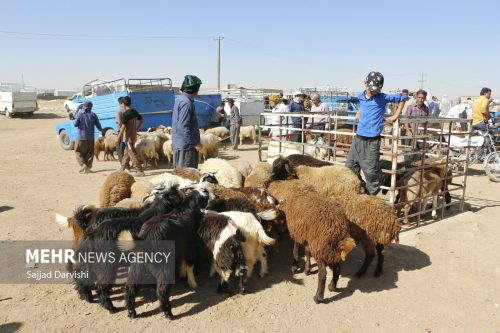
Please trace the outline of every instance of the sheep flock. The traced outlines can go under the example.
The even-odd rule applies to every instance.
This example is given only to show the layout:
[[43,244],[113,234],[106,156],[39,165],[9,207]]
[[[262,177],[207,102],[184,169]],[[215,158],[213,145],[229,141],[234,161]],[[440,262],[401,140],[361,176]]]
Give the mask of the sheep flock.
[[[155,285],[161,311],[169,319],[174,319],[170,297],[175,279],[186,279],[188,287],[196,290],[199,277],[217,275],[214,291],[225,294],[244,293],[251,288],[254,274],[265,279],[273,264],[267,260],[276,254],[278,241],[289,236],[293,245],[289,249],[291,258],[289,274],[311,274],[311,256],[318,266],[318,286],[313,299],[315,303],[324,302],[327,268],[334,272],[327,288],[332,292],[338,291],[337,284],[340,278],[342,262],[349,260],[349,253],[358,245],[366,256],[356,274],[357,279],[365,275],[376,256],[377,262],[373,275],[378,278],[383,272],[384,255],[392,242],[398,242],[401,225],[394,210],[380,198],[366,195],[360,179],[348,168],[330,165],[311,156],[295,155],[277,158],[272,165],[260,162],[253,167],[247,163],[236,167],[221,159],[208,146],[199,169],[183,168],[157,175],[147,180],[136,180],[129,173],[117,171],[107,176],[100,189],[98,206],[86,204],[76,207],[70,216],[56,215],[56,223],[72,230],[73,250],[79,253],[118,251],[130,254],[142,250],[147,242],[175,241],[175,269],[146,263],[132,263],[125,272],[124,295],[128,317],[137,317],[135,298],[142,293],[141,286],[144,276],[148,276],[151,284]],[[67,262],[67,269],[72,272],[90,271],[90,276],[85,278],[75,273],[74,285],[79,297],[88,302],[96,300],[112,314],[117,311],[110,296],[112,287],[123,268],[111,263],[91,265],[85,262]],[[149,138],[156,153],[147,156],[148,163],[154,164],[159,151],[168,151],[169,133],[164,129],[157,129],[155,137]],[[204,134],[218,145],[221,140],[216,131]],[[305,267],[300,267],[300,249],[305,253]]]

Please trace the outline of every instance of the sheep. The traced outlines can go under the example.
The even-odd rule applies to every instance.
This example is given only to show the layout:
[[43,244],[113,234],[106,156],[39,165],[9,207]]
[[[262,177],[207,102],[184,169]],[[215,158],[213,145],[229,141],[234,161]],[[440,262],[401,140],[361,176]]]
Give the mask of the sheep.
[[143,180],[139,181],[136,181],[131,187],[130,198],[132,199],[136,199],[140,200],[147,196],[154,190],[155,186],[154,184],[149,181]]
[[105,137],[100,137],[94,140],[94,155],[97,160],[99,160],[99,156],[101,151],[105,151],[105,145],[104,140],[105,142]]
[[[326,278],[326,265],[333,270],[333,277],[328,287],[330,291],[336,290],[340,269],[339,263],[344,260],[348,254],[355,246],[355,241],[349,236],[349,221],[337,203],[316,193],[312,187],[299,180],[289,180],[285,181],[273,181],[268,184],[268,190],[273,196],[282,201],[280,207],[286,214],[287,227],[294,242],[292,273],[296,273],[298,269],[298,245],[306,246],[307,254],[311,255],[316,261],[318,266],[318,286],[314,300],[317,304],[323,301]],[[305,272],[310,272],[310,267],[306,266]]]
[[274,244],[275,240],[266,234],[262,226],[252,213],[236,211],[230,211],[219,213],[232,219],[245,238],[245,241],[242,242],[243,253],[246,259],[247,273],[247,277],[250,277],[253,271],[254,266],[257,261],[260,261],[261,265],[259,276],[264,277],[268,272],[268,266],[267,257],[264,246],[270,246]]
[[304,150],[304,154],[317,158],[321,160],[326,160],[329,155],[328,145],[325,141],[321,136],[317,136],[311,133],[306,133],[306,141],[307,145],[305,145]]
[[[167,215],[157,215],[146,221],[142,226],[137,239],[151,242],[164,241],[175,241],[175,263],[181,277],[186,272],[189,286],[195,290],[197,286],[193,271],[198,251],[195,245],[198,241],[197,232],[199,224],[203,216],[202,210],[206,207],[211,195],[205,187],[202,191],[193,191],[183,203],[184,209],[171,212]],[[157,293],[160,303],[160,307],[167,319],[173,319],[173,315],[171,310],[170,297],[171,284],[167,283],[169,271],[165,264],[145,263],[131,263],[125,290],[125,299],[129,318],[136,318],[135,303],[135,296],[138,283],[144,272],[149,272],[156,279]],[[125,250],[129,251],[131,246],[135,247],[134,251],[143,251],[144,245],[135,246],[131,231],[122,231],[118,237],[119,242],[126,240],[130,241],[125,245]],[[118,248],[123,249],[119,243]]]
[[246,137],[247,138],[251,139],[254,145],[256,144],[256,140],[257,136],[256,133],[256,129],[254,125],[251,125],[247,126],[241,126],[240,129],[239,137],[240,141],[240,145],[243,145],[243,141]]
[[400,222],[390,206],[386,204],[384,200],[367,194],[359,194],[355,195],[334,195],[330,197],[338,203],[347,217],[351,224],[350,229],[351,237],[353,237],[357,243],[363,246],[365,253],[365,261],[356,274],[357,278],[363,276],[366,272],[374,257],[376,249],[377,255],[377,264],[374,275],[376,277],[381,276],[383,268],[384,254],[386,247],[393,241],[399,242],[399,235],[401,228]]
[[272,170],[270,179],[283,180],[290,178],[296,177],[313,186],[321,195],[328,196],[338,194],[348,194],[346,193],[356,194],[363,193],[364,191],[361,181],[357,175],[349,168],[342,166],[326,166],[319,168],[298,165],[295,169],[290,166],[290,161],[286,158],[280,157],[273,162]]
[[200,167],[200,172],[204,174],[207,173],[213,173],[217,179],[220,185],[227,187],[232,187],[237,188],[242,187],[242,177],[238,170],[225,160],[218,158],[212,158],[206,160]]
[[155,146],[155,150],[158,155],[160,155],[164,153],[163,148],[164,142],[171,139],[171,136],[168,134],[164,134],[163,130],[159,130],[157,129],[149,134],[149,138],[153,141]]
[[104,150],[105,154],[104,156],[104,160],[115,160],[114,153],[115,152],[117,147],[115,142],[118,136],[115,134],[110,134],[105,137],[104,144]]
[[173,174],[171,173],[165,172],[151,179],[149,182],[154,187],[164,184],[168,184],[172,182],[177,183],[175,184],[180,184],[180,186],[189,186],[191,185],[195,182]]
[[[136,239],[144,223],[154,217],[169,213],[175,209],[182,210],[189,189],[180,190],[178,185],[172,186],[174,187],[158,189],[153,202],[136,217],[128,218],[114,218],[103,221],[90,231],[86,231],[86,235],[77,252],[77,257],[80,258],[91,252],[102,253],[109,253],[117,251],[116,242],[120,234],[124,231],[130,231],[130,234]],[[81,298],[91,302],[92,300],[91,287],[95,283],[100,299],[101,305],[111,313],[117,312],[113,305],[109,296],[112,284],[115,280],[118,267],[116,262],[99,262],[91,265],[87,262],[83,261],[77,263],[75,270],[75,282],[77,291]],[[195,190],[204,195],[209,195],[210,191],[207,188],[205,184],[198,184]],[[78,274],[82,272],[88,272],[88,274]]]
[[165,156],[167,160],[168,164],[173,164],[173,151],[172,140],[166,140],[163,144],[162,149],[163,153]]
[[240,163],[239,164],[237,168],[241,175],[242,175],[244,181],[248,176],[252,172],[253,168],[249,162],[245,161],[244,161]]
[[135,181],[134,177],[128,173],[123,171],[116,171],[107,176],[104,181],[100,189],[99,202],[99,207],[108,207],[113,206],[120,201],[131,196],[131,189]]
[[217,293],[229,292],[228,285],[230,276],[234,272],[235,276],[239,278],[239,292],[243,294],[244,290],[243,284],[247,273],[246,259],[243,253],[242,244],[240,244],[246,240],[232,219],[226,216],[207,211],[204,216],[198,229],[198,234],[204,247],[209,252],[212,259],[212,267],[211,274],[216,271],[219,274],[220,278],[217,288]]
[[220,139],[219,142],[222,142],[224,147],[222,148],[226,149],[227,141],[230,137],[230,134],[229,129],[223,126],[221,126],[212,128],[206,130],[205,133],[209,133],[213,134],[219,138]]
[[137,159],[147,167],[148,163],[152,163],[155,166],[157,166],[159,157],[156,151],[154,141],[147,137],[142,137],[144,138],[139,138],[135,144],[135,148],[137,153]]
[[410,210],[415,202],[420,196],[424,199],[419,202],[419,211],[423,210],[421,205],[425,203],[428,196],[432,196],[432,213],[431,215],[433,219],[437,219],[437,200],[439,192],[443,189],[444,183],[438,170],[427,169],[429,170],[418,170],[408,173],[402,177],[397,185],[398,187],[403,186],[400,191],[400,201],[405,203],[403,207],[404,217],[404,223],[406,224],[409,222],[408,217]]
[[313,167],[318,167],[331,166],[332,164],[328,162],[320,160],[310,156],[298,154],[292,154],[286,157],[289,162],[291,167],[295,167],[299,165],[303,165]]
[[200,163],[205,161],[210,158],[214,158],[218,157],[218,146],[220,139],[218,137],[211,133],[204,133],[204,134],[200,136],[200,142],[202,146],[202,148],[200,151],[199,157]]
[[177,168],[172,171],[172,174],[192,181],[197,182],[201,179],[202,175],[202,173],[198,170],[194,168]]
[[129,209],[137,208],[141,208],[143,205],[143,200],[137,199],[125,198],[117,203],[114,207],[121,208],[131,208]]
[[255,167],[245,179],[244,184],[245,187],[263,187],[265,181],[270,177],[271,173],[271,166],[269,163],[263,162],[259,162]]

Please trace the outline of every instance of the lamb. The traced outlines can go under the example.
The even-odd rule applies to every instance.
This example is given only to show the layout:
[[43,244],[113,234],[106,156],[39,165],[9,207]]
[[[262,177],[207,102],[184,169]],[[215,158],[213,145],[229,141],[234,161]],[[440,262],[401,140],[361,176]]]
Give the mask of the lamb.
[[163,153],[165,156],[167,160],[168,164],[173,164],[173,151],[172,140],[166,140],[163,144],[162,149]]
[[205,161],[200,167],[200,172],[203,174],[210,173],[214,174],[218,181],[220,185],[227,187],[231,187],[236,188],[242,187],[242,177],[238,170],[225,160],[218,158],[212,158]]
[[198,182],[201,178],[202,177],[202,173],[197,169],[193,168],[177,168],[172,171],[172,174],[180,177],[186,179],[190,180],[194,182]]
[[218,155],[218,147],[220,139],[218,137],[211,133],[204,133],[204,134],[200,136],[200,142],[203,147],[200,152],[199,157],[200,155],[200,162],[205,161],[210,158],[216,158]]
[[[306,246],[307,251],[316,261],[318,265],[318,286],[314,300],[317,304],[323,301],[326,278],[326,265],[333,270],[333,277],[328,287],[330,291],[336,290],[340,269],[339,263],[344,260],[350,251],[355,247],[355,243],[349,234],[349,221],[338,204],[329,199],[325,198],[314,191],[311,186],[305,184],[300,180],[288,180],[286,181],[273,181],[268,184],[268,190],[273,196],[282,201],[280,208],[285,212],[287,219],[287,226],[294,243],[292,272],[296,274],[298,267],[298,245]],[[306,265],[306,272],[310,270]]]
[[108,207],[113,206],[120,201],[131,196],[131,189],[135,181],[134,177],[128,173],[121,171],[114,172],[106,177],[100,189],[99,202],[99,207]]
[[[136,238],[140,240],[145,240],[150,242],[165,241],[175,241],[175,261],[180,277],[186,273],[189,286],[195,290],[197,286],[193,271],[198,251],[195,245],[198,241],[197,233],[198,227],[203,215],[201,210],[205,208],[210,197],[210,192],[205,189],[204,191],[194,191],[183,204],[185,209],[173,212],[167,215],[157,215],[148,220],[143,224],[139,233]],[[160,307],[167,319],[173,319],[169,298],[172,284],[167,283],[169,270],[166,264],[144,263],[132,263],[129,269],[129,273],[126,285],[125,299],[129,318],[136,318],[135,303],[136,288],[141,277],[145,272],[149,272],[156,279],[157,293],[160,303]],[[144,251],[144,244],[135,246],[130,231],[124,231],[118,236],[119,241],[128,240],[129,244],[125,245],[125,251],[130,249],[130,242],[132,239],[132,247],[136,247],[133,251]],[[119,244],[120,249],[124,250]]]
[[159,157],[156,151],[154,141],[147,137],[144,137],[137,140],[135,144],[135,148],[137,153],[137,159],[147,167],[148,163],[150,163],[157,167]]
[[247,277],[250,277],[253,271],[254,266],[257,261],[260,261],[261,265],[259,276],[264,277],[268,271],[268,266],[267,257],[264,246],[268,246],[273,245],[275,241],[266,234],[262,226],[252,213],[236,211],[231,211],[229,212],[222,212],[219,214],[229,217],[237,226],[242,233],[246,240],[242,242],[243,253],[246,259],[247,271]]
[[[109,219],[102,222],[87,233],[77,252],[77,257],[86,256],[89,252],[104,253],[117,252],[116,240],[123,231],[129,231],[132,236],[136,239],[144,223],[156,216],[167,214],[176,209],[181,210],[184,208],[182,204],[186,199],[188,189],[180,190],[177,184],[176,186],[168,188],[159,189],[154,200],[151,205],[140,213],[137,217],[131,218],[119,218]],[[101,305],[111,313],[117,312],[113,305],[109,296],[112,284],[115,280],[118,267],[116,260],[114,263],[108,262],[101,262],[90,265],[86,262],[78,262],[75,269],[75,280],[76,288],[81,298],[91,302],[92,300],[91,288],[95,281],[100,300]],[[199,184],[195,189],[203,195],[208,195],[210,193],[205,184]],[[80,272],[88,272],[88,274],[77,274]]]
[[253,168],[249,162],[245,161],[239,164],[237,168],[241,175],[242,175],[244,181],[248,176],[252,172]]
[[117,147],[115,142],[118,136],[115,134],[106,135],[106,136],[104,140],[104,150],[105,154],[104,156],[104,160],[115,160],[114,153],[115,152]]
[[243,145],[243,140],[246,138],[248,138],[252,140],[254,145],[256,144],[256,140],[257,136],[256,133],[256,129],[254,125],[251,125],[247,126],[241,126],[240,129],[239,140],[240,138],[240,145]]
[[212,271],[216,271],[220,277],[217,289],[217,293],[230,292],[228,285],[230,276],[234,272],[235,276],[239,278],[239,292],[243,294],[244,290],[243,284],[247,273],[246,259],[243,253],[242,243],[246,240],[232,219],[226,216],[212,212],[206,212],[202,220],[198,229],[198,234],[205,249],[209,252],[212,259]]
[[155,148],[157,154],[160,155],[164,153],[163,148],[164,142],[171,139],[171,136],[168,134],[166,134],[161,130],[158,129],[150,133],[149,138],[154,142]]
[[209,133],[213,134],[219,138],[220,139],[219,142],[223,142],[224,148],[225,150],[226,148],[228,138],[229,140],[230,134],[229,129],[223,126],[221,126],[212,128],[206,130],[205,133]]
[[100,137],[94,140],[94,155],[97,160],[99,160],[99,156],[101,151],[105,151],[105,142],[104,144],[105,137]]
[[336,194],[359,194],[364,192],[361,181],[357,175],[349,168],[341,166],[326,166],[319,168],[298,165],[295,169],[290,166],[290,161],[286,158],[280,157],[273,162],[271,179],[284,180],[294,176],[313,186],[319,193],[325,196],[330,196]]
[[263,162],[259,162],[246,178],[244,182],[244,186],[247,187],[262,187],[264,186],[264,182],[270,177],[271,173],[271,166],[269,163]]

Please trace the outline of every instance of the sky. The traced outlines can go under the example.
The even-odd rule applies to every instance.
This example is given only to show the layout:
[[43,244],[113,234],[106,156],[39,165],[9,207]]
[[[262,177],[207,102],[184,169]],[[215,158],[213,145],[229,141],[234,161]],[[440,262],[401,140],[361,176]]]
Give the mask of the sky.
[[20,82],[22,74],[26,83],[41,88],[78,90],[87,82],[97,78],[104,79],[170,77],[176,87],[180,85],[185,74],[195,74],[201,78],[204,88],[217,88],[217,43],[213,37],[224,36],[221,45],[221,86],[231,83],[246,87],[279,88],[288,91],[296,88],[328,85],[348,88],[351,92],[363,89],[364,78],[372,70],[380,71],[385,77],[384,91],[406,88],[418,90],[418,73],[425,73],[423,88],[438,96],[478,95],[483,85],[493,89],[493,97],[500,96],[500,0],[466,1],[322,1],[216,1],[152,1],[103,0],[70,1],[32,0],[3,2],[0,26],[0,82]]

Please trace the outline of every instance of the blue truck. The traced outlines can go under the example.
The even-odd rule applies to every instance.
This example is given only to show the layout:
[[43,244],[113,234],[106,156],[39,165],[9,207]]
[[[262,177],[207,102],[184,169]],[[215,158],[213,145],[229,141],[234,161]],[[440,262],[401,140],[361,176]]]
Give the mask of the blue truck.
[[[75,102],[91,101],[93,105],[93,110],[99,118],[104,133],[118,131],[115,119],[116,112],[119,106],[117,101],[118,97],[129,96],[133,106],[143,117],[145,121],[144,128],[163,126],[171,126],[174,101],[180,95],[175,93],[171,80],[167,77],[158,79],[122,79],[106,82],[97,80],[84,85],[81,100]],[[200,128],[207,128],[210,124],[210,118],[214,110],[221,102],[221,94],[208,94],[195,97],[195,107]],[[61,147],[66,150],[72,150],[76,139],[77,129],[71,120],[56,124],[56,134]],[[96,131],[96,139],[102,134]]]

